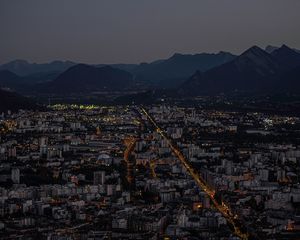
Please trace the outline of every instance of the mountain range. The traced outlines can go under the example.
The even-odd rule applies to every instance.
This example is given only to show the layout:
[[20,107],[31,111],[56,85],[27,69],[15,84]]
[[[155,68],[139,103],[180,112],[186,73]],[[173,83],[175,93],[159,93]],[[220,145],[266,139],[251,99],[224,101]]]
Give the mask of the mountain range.
[[[182,83],[197,70],[205,71],[229,61],[235,58],[235,56],[229,53],[222,52],[215,54],[209,54],[205,53],[190,55],[192,54],[175,54],[170,58],[163,60],[158,60],[150,63],[132,64],[117,64],[107,65],[103,64],[93,65],[89,65],[92,72],[97,68],[102,68],[106,66],[110,66],[115,69],[119,69],[130,73],[135,80],[141,84],[149,86],[172,88],[179,86]],[[46,64],[29,63],[22,60],[17,60],[0,66],[0,86],[6,87],[23,92],[27,92],[27,88],[32,89],[32,85],[38,83],[42,83],[58,79],[61,79],[67,76],[66,72],[73,67],[82,65],[71,62],[66,62],[56,61]],[[2,71],[10,71],[11,73],[16,75],[13,82],[10,81]],[[78,83],[75,77],[74,81]],[[81,68],[87,73],[85,69]],[[86,84],[83,81],[82,84]]]
[[205,72],[198,71],[185,82],[184,82],[179,90],[181,94],[191,94],[193,95],[227,93],[236,91],[245,92],[267,93],[281,91],[294,91],[296,92],[300,90],[300,81],[296,81],[300,76],[297,69],[300,67],[300,54],[284,45],[283,46],[270,53],[270,54],[256,46],[252,47],[233,60],[220,66],[214,68]]
[[137,78],[153,84],[160,87],[175,87],[186,80],[191,74],[198,70],[202,71],[206,71],[210,69],[225,63],[234,59],[236,56],[226,52],[220,52],[216,54],[200,53],[202,54],[181,54],[177,53],[168,59],[155,61],[151,63],[145,63],[141,64],[132,70],[132,73],[137,76]]
[[[144,90],[156,89],[155,94],[148,92],[148,96],[156,97],[165,93],[158,89],[173,89],[172,92],[184,97],[206,94],[214,94],[238,92],[257,93],[288,92],[300,93],[300,53],[284,45],[278,48],[269,46],[264,50],[256,46],[250,48],[238,56],[223,52],[215,54],[175,54],[168,59],[155,61],[151,63],[134,64],[94,65],[78,64],[71,62],[61,62],[57,61],[46,64],[33,64],[17,61],[0,66],[0,87],[35,96],[40,93],[65,95],[82,93],[87,94],[95,92],[110,92],[114,91],[126,93],[130,91],[140,92]],[[138,94],[122,98],[134,101],[134,98],[142,99],[144,94]]]
[[[267,45],[264,50],[269,53],[271,53],[275,50],[279,48],[280,48],[280,47],[269,45]],[[291,49],[297,52],[300,53],[300,50],[298,49],[293,48]]]

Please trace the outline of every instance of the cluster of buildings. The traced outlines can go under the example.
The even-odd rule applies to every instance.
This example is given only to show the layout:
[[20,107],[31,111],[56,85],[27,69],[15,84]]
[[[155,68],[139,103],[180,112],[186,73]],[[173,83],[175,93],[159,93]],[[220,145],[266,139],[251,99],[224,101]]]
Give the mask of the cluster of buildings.
[[[210,187],[216,191],[216,198],[228,206],[239,217],[245,228],[257,238],[278,239],[297,239],[300,235],[300,196],[299,171],[300,164],[299,129],[300,125],[299,118],[252,112],[246,113],[217,111],[213,110],[209,111],[195,108],[161,106],[157,106],[148,110],[166,133],[174,138],[187,159],[191,162],[194,168],[203,178]],[[176,138],[178,132],[183,133]]]
[[[205,192],[200,189],[170,148],[167,140],[161,137],[137,106],[92,106],[56,105],[47,111],[41,112],[21,111],[17,113],[1,114],[0,120],[0,238],[9,239],[139,239],[239,239],[225,217],[214,205]],[[300,188],[299,181],[300,152],[299,141],[300,119],[296,118],[259,113],[246,113],[206,110],[196,107],[184,107],[164,105],[148,106],[148,111],[182,151],[193,167],[216,193],[215,197],[221,203],[229,207],[240,221],[241,227],[258,239],[296,239],[300,234]]]

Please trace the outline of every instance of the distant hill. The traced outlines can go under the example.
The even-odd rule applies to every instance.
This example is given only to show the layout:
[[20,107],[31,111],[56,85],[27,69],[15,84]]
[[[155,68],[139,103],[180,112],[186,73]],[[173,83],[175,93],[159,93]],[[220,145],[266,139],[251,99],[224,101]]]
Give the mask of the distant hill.
[[144,63],[130,71],[138,77],[136,78],[142,79],[153,84],[164,87],[173,87],[182,82],[188,77],[192,75],[196,70],[204,71],[208,70],[212,68],[233,60],[235,56],[229,53],[223,52],[219,52],[221,53],[213,54],[204,53],[198,54],[179,54],[177,53],[168,59],[155,61],[151,63]]
[[3,87],[10,87],[8,86],[16,84],[22,79],[19,76],[8,70],[2,70],[4,71],[0,71],[0,86]]
[[0,89],[0,113],[9,110],[16,111],[20,109],[34,109],[38,108],[38,106],[32,102],[33,101],[13,92],[6,91],[2,89]]
[[35,85],[37,84],[51,81],[56,78],[59,74],[56,72],[52,72],[38,73],[26,76],[20,76],[8,70],[4,70],[0,71],[0,87],[5,88],[22,93],[34,93],[35,89]]
[[38,73],[49,72],[61,72],[66,70],[72,66],[74,66],[76,63],[69,61],[55,61],[48,63],[41,64],[35,63],[30,63],[24,60],[15,60],[2,65],[0,65],[0,70],[8,70],[20,76],[24,76]]
[[64,72],[59,75],[56,79],[48,83],[41,85],[43,91],[47,92],[58,93],[83,93],[99,91],[112,91],[128,89],[133,87],[135,82],[132,75],[125,71],[108,66],[102,67],[95,67],[88,65],[83,64],[79,64],[70,68]]
[[25,79],[8,70],[2,70],[4,71],[0,71],[0,88],[5,88],[9,89],[13,91],[23,92],[27,88],[26,84]]

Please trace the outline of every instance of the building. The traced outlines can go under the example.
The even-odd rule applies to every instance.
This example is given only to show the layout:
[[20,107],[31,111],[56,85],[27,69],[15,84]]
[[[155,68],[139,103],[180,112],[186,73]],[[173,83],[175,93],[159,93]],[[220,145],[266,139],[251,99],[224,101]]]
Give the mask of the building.
[[101,185],[105,184],[105,171],[96,171],[98,172],[94,172],[94,174],[93,181],[94,185]]
[[11,180],[14,182],[12,183],[19,184],[20,182],[20,170],[17,168],[13,168],[15,169],[12,169],[11,176]]

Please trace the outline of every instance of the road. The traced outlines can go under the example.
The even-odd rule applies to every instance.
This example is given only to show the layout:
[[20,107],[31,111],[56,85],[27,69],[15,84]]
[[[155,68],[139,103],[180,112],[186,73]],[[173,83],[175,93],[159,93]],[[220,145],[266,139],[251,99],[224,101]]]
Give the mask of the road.
[[136,138],[132,137],[124,140],[124,142],[126,146],[126,150],[124,152],[124,159],[127,165],[127,177],[126,177],[129,184],[132,184],[133,182],[133,177],[134,179],[133,172],[133,164],[131,159],[130,158],[131,154],[135,147],[137,140]]
[[170,148],[180,161],[181,163],[197,184],[209,197],[216,208],[226,219],[233,227],[234,229],[234,234],[240,238],[244,240],[248,239],[249,238],[249,234],[247,232],[243,232],[238,225],[239,220],[238,216],[233,214],[231,211],[230,207],[229,207],[224,203],[219,204],[215,198],[215,191],[209,187],[205,181],[191,165],[190,163],[185,157],[180,150],[171,140],[158,125],[149,113],[143,108],[141,108],[141,111],[146,115],[149,120],[153,125],[158,133],[167,141]]

